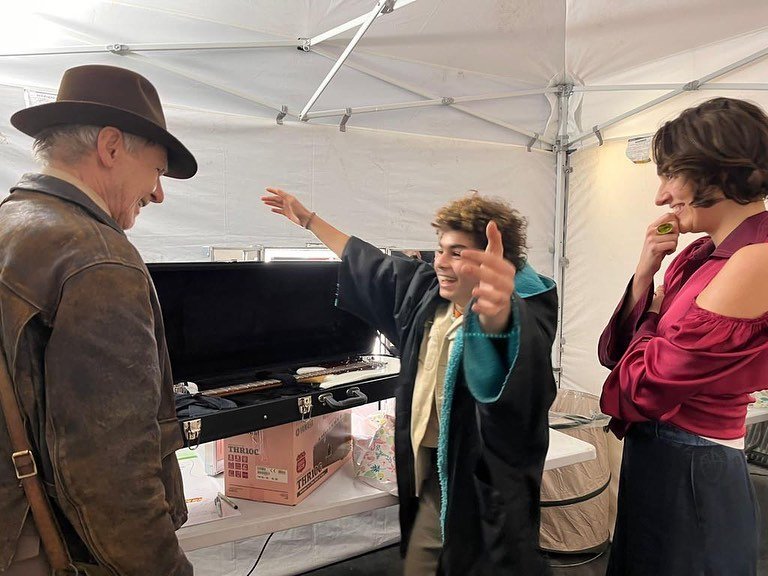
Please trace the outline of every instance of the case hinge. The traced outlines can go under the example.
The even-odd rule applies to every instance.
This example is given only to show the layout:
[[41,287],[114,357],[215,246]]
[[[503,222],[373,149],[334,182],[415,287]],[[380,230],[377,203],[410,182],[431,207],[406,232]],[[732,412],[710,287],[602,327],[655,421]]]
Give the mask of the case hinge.
[[187,445],[189,449],[194,450],[199,446],[202,425],[201,419],[195,419],[183,422],[184,435],[187,441]]

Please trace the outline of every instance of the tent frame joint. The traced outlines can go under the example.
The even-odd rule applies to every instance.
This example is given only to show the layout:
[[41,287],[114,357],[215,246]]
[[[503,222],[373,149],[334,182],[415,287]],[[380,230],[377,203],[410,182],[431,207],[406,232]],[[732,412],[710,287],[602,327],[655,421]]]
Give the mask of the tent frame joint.
[[441,104],[446,106],[454,104],[455,100],[453,97],[442,97],[441,100]]
[[394,7],[396,0],[386,0],[386,1],[380,12],[382,14],[388,14],[394,11]]
[[312,39],[307,37],[298,37],[299,44],[296,49],[305,52],[310,52],[312,45]]
[[352,114],[352,109],[348,107],[345,110],[345,114],[343,115],[339,125],[339,130],[342,132],[346,132],[346,125]]
[[693,81],[686,83],[682,88],[683,91],[698,91],[702,84],[703,83],[699,80],[693,80]]
[[598,146],[602,146],[604,142],[604,140],[599,125],[595,125],[592,130],[598,141]]
[[283,120],[286,116],[288,113],[288,109],[287,105],[283,105],[281,106],[281,110],[277,115],[276,120],[276,124],[279,125],[283,125]]
[[113,43],[112,44],[108,44],[105,48],[108,52],[119,55],[125,54],[131,51],[130,50],[129,46],[119,43]]
[[536,132],[534,132],[534,134],[526,144],[526,148],[528,152],[531,152],[532,146],[536,144],[536,143],[540,138],[540,134]]

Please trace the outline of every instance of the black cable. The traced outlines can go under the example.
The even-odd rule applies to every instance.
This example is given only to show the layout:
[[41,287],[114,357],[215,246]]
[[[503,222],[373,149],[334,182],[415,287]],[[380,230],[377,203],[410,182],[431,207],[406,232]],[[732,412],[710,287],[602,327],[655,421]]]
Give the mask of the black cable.
[[258,556],[256,561],[252,567],[246,575],[247,576],[251,576],[251,575],[255,569],[261,558],[265,550],[267,545],[274,534],[274,532],[270,533],[265,542]]

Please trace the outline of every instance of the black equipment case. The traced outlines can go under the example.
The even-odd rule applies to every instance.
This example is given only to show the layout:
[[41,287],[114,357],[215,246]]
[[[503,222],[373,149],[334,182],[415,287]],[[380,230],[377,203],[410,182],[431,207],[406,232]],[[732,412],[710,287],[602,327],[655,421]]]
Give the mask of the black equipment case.
[[[338,262],[291,262],[176,263],[148,265],[161,306],[175,383],[194,382],[201,391],[271,378],[276,374],[292,374],[300,367],[313,366],[328,367],[353,362],[370,353],[377,332],[369,325],[336,307]],[[232,436],[392,397],[397,375],[375,375],[376,370],[359,381],[323,390],[316,386],[288,384],[267,390],[226,396],[238,406],[196,417],[180,417],[180,425],[188,446]]]

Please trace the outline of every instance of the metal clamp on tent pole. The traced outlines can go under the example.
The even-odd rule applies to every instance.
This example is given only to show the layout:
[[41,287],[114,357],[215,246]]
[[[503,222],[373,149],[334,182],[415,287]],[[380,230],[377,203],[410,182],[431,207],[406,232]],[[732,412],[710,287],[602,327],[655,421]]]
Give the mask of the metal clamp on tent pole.
[[540,134],[534,132],[534,133],[533,137],[529,140],[526,146],[527,151],[531,153],[532,146],[539,140],[540,136]]
[[441,105],[446,105],[446,106],[454,104],[455,101],[453,97],[442,97],[441,101]]
[[346,125],[351,116],[352,112],[351,108],[346,108],[345,113],[342,118],[340,123],[339,128],[341,132],[346,132]]
[[392,12],[393,12],[395,3],[396,0],[386,0],[386,1],[380,12],[382,14],[388,14]]
[[106,46],[106,50],[112,53],[117,54],[123,54],[129,52],[130,50],[128,46],[123,44],[117,43],[113,43],[115,44],[110,44]]
[[311,38],[300,37],[298,39],[300,43],[297,47],[297,49],[305,52],[309,52],[311,47]]
[[598,140],[598,146],[602,146],[604,142],[603,139],[600,129],[598,125],[593,126],[593,131]]
[[278,114],[276,118],[276,123],[279,125],[283,125],[283,120],[285,116],[286,116],[288,111],[288,107],[286,105],[282,105],[281,110]]
[[701,85],[701,81],[699,80],[694,80],[682,86],[683,91],[695,91],[699,89]]

